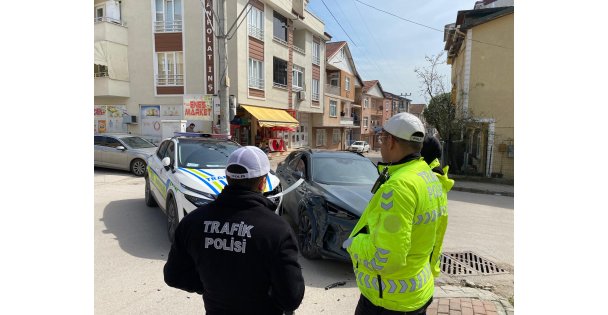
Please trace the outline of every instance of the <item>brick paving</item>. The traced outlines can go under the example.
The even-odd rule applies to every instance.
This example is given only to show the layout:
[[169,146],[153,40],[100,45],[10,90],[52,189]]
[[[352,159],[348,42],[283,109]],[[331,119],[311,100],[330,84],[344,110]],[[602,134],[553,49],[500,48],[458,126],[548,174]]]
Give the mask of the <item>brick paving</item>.
[[507,300],[489,291],[475,288],[453,286],[451,285],[436,286],[434,298],[432,303],[427,310],[426,315],[514,315],[514,308]]

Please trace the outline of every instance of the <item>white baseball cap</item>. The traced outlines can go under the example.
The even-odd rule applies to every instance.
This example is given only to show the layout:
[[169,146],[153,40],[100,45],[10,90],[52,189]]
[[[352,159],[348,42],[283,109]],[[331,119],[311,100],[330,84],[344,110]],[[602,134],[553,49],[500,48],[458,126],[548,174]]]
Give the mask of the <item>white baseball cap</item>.
[[[425,133],[424,126],[419,118],[411,114],[403,112],[395,115],[388,119],[388,121],[384,124],[383,129],[387,132],[396,137],[406,140],[416,142],[423,142]],[[422,135],[413,135],[416,133],[422,133]]]
[[270,164],[267,155],[260,148],[253,146],[243,146],[232,152],[228,158],[227,167],[234,165],[238,165],[246,169],[248,173],[233,173],[226,170],[226,175],[234,179],[247,179],[261,177],[270,172]]

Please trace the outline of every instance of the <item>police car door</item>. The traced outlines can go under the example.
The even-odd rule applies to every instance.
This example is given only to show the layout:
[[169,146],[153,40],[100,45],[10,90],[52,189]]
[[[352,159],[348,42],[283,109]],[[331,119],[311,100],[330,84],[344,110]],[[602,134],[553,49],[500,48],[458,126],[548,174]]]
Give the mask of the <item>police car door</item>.
[[166,205],[165,199],[166,195],[166,188],[165,183],[162,179],[160,175],[166,172],[162,164],[162,160],[166,153],[168,147],[171,140],[167,140],[162,142],[159,147],[155,154],[149,159],[148,164],[150,168],[150,172],[148,174],[150,183],[150,187],[151,191],[158,202],[161,208],[165,209]]

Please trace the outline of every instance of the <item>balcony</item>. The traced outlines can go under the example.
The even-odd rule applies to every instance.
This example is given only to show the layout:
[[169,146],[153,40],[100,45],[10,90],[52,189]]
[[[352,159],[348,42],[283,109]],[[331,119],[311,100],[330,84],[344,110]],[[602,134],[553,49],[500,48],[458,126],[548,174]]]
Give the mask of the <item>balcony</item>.
[[129,82],[120,80],[111,79],[107,76],[103,76],[103,73],[98,73],[95,78],[94,85],[94,97],[130,97]]
[[249,82],[248,86],[251,88],[253,88],[263,90],[264,88],[264,79],[261,78],[249,77]]
[[157,75],[156,78],[156,86],[182,86],[184,85],[183,80],[183,75],[181,74],[176,74],[174,75]]
[[341,116],[340,119],[340,125],[350,125],[350,126],[354,125],[354,121],[352,117]]
[[177,32],[182,32],[182,21],[180,20],[174,20],[172,21],[156,21],[154,22],[155,30],[156,33]]
[[330,94],[340,96],[340,86],[336,86],[328,84],[325,84],[325,92],[326,94]]
[[305,55],[305,51],[304,49],[299,47],[295,45],[293,45],[293,50],[303,55]]
[[115,43],[124,45],[128,45],[128,31],[125,23],[120,21],[105,17],[95,18],[94,33],[94,42],[103,41],[107,41]]
[[248,35],[263,41],[264,39],[264,33],[263,29],[257,27],[252,25],[249,25],[248,30]]

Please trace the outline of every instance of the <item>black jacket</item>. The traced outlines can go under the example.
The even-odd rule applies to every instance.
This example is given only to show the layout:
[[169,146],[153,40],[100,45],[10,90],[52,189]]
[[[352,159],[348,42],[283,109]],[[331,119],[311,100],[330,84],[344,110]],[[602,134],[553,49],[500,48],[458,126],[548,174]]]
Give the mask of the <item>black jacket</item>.
[[283,310],[290,311],[295,310],[302,301],[304,293],[304,283],[300,266],[297,260],[298,252],[294,235],[289,224],[273,212],[274,204],[260,193],[240,189],[227,185],[215,201],[199,208],[186,216],[179,224],[175,233],[175,239],[164,267],[164,280],[170,286],[190,292],[203,293],[206,314],[282,314]]

